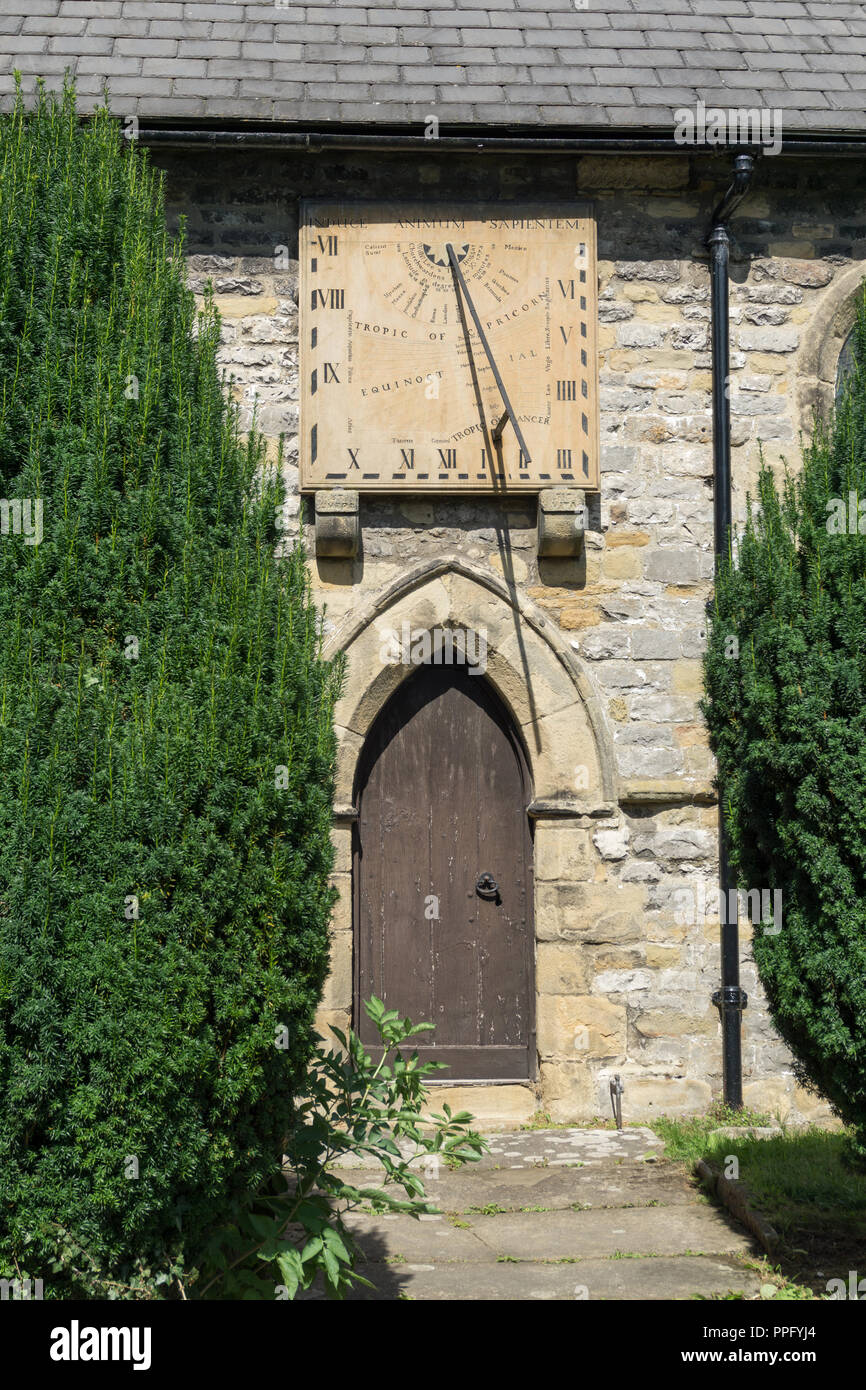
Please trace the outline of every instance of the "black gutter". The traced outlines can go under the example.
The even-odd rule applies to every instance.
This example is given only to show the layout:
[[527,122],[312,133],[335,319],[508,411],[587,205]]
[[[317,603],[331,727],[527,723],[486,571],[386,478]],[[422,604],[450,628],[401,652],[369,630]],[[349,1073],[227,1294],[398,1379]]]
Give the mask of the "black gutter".
[[[368,129],[341,132],[244,127],[235,129],[199,127],[167,128],[140,125],[136,138],[147,146],[233,148],[240,150],[294,150],[311,155],[331,150],[351,151],[434,152],[445,150],[458,153],[500,154],[519,153],[565,155],[597,154],[720,155],[729,152],[724,147],[679,143],[673,135],[652,134],[556,135],[535,136],[475,134],[441,134],[434,140],[422,135]],[[784,140],[779,156],[837,157],[866,158],[866,137],[860,140],[826,138],[821,140]],[[763,152],[761,145],[754,145],[755,153]]]
[[[715,554],[717,571],[729,554],[732,511],[729,380],[729,260],[730,242],[727,224],[748,192],[754,167],[754,156],[740,153],[735,157],[733,182],[713,212],[711,229],[707,242],[710,253],[711,288]],[[720,788],[719,811],[719,859],[721,987],[711,998],[719,1010],[723,1037],[723,1081],[725,1102],[734,1109],[742,1108],[742,1013],[747,1004],[747,995],[740,985],[740,960],[737,893],[732,895],[727,836],[723,810],[723,794]]]

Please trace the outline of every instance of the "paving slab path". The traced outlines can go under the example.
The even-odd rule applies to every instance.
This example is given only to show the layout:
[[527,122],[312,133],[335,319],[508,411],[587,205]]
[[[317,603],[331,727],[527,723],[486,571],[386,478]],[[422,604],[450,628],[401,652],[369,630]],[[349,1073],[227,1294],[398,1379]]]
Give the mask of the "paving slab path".
[[[443,1166],[423,1174],[428,1194],[443,1214],[420,1218],[351,1214],[347,1219],[366,1257],[359,1270],[375,1287],[353,1291],[352,1301],[429,1300],[653,1300],[684,1299],[736,1291],[755,1294],[761,1282],[756,1273],[743,1267],[736,1256],[761,1254],[750,1235],[725,1213],[705,1201],[679,1164],[665,1160],[663,1142],[647,1128],[619,1132],[578,1128],[488,1135],[489,1150],[480,1161],[451,1172]],[[363,1186],[377,1180],[369,1170],[355,1169],[345,1175]]]

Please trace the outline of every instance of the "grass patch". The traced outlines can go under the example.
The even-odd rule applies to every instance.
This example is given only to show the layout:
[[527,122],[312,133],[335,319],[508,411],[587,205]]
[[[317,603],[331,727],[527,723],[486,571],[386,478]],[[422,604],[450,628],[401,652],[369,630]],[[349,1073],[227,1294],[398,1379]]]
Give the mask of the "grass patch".
[[[680,1120],[661,1116],[648,1123],[649,1127],[665,1141],[665,1158],[696,1162],[700,1158],[708,1158],[709,1137],[712,1131],[724,1126],[738,1126],[761,1127],[768,1125],[772,1121],[768,1115],[761,1112],[745,1110],[734,1110],[720,1103],[710,1108],[705,1115]],[[727,1146],[726,1152],[730,1152],[733,1140],[719,1136],[719,1143]]]
[[[783,1130],[773,1137],[711,1135],[712,1130],[726,1124],[757,1126],[766,1119],[749,1112],[729,1112],[723,1116],[717,1107],[706,1116],[679,1121],[661,1117],[652,1126],[666,1142],[666,1157],[686,1161],[693,1169],[699,1157],[743,1183],[753,1207],[768,1219],[782,1238],[777,1275],[786,1291],[781,1297],[794,1297],[788,1290],[792,1284],[809,1290],[803,1296],[826,1297],[829,1278],[848,1278],[849,1270],[862,1270],[866,1238],[866,1172],[850,1166],[849,1133],[813,1127]],[[736,1169],[728,1161],[736,1158]]]
[[757,1296],[742,1291],[732,1290],[707,1296],[698,1294],[694,1298],[703,1301],[757,1300],[764,1301],[813,1301],[822,1295],[820,1289],[815,1291],[806,1283],[799,1282],[785,1274],[780,1265],[773,1265],[764,1257],[754,1259],[740,1255],[733,1255],[733,1260],[744,1269],[756,1273],[761,1281]]

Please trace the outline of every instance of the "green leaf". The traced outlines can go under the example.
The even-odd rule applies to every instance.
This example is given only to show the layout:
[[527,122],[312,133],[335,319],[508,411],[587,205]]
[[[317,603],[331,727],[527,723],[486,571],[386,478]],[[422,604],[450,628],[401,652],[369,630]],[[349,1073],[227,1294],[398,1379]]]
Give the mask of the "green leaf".
[[278,1229],[278,1223],[271,1217],[250,1212],[245,1221],[254,1235],[261,1240],[266,1240],[275,1236]]
[[298,1252],[293,1250],[286,1250],[277,1257],[277,1263],[282,1283],[286,1286],[290,1300],[294,1297],[303,1274],[302,1264]]
[[328,1227],[323,1233],[323,1237],[324,1243],[327,1249],[333,1252],[336,1257],[347,1264],[351,1264],[351,1256],[341,1236],[337,1230],[332,1227]]
[[322,1253],[322,1261],[327,1279],[331,1284],[334,1289],[339,1289],[341,1281],[341,1272],[340,1265],[336,1257],[329,1249],[325,1248]]

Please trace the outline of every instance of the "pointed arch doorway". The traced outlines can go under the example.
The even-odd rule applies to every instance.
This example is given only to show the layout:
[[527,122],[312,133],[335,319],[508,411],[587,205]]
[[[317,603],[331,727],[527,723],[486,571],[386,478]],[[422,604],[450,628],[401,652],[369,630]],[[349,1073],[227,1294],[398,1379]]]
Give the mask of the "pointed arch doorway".
[[435,1024],[432,1045],[422,1033],[417,1047],[422,1061],[443,1061],[450,1068],[438,1078],[448,1082],[525,1080],[535,1074],[533,887],[531,830],[527,810],[532,794],[526,757],[507,710],[486,679],[459,666],[421,666],[398,687],[373,723],[359,760],[353,862],[355,947],[354,1019],[363,1041],[371,1046],[376,1038],[360,1002],[373,993],[414,1021]]

